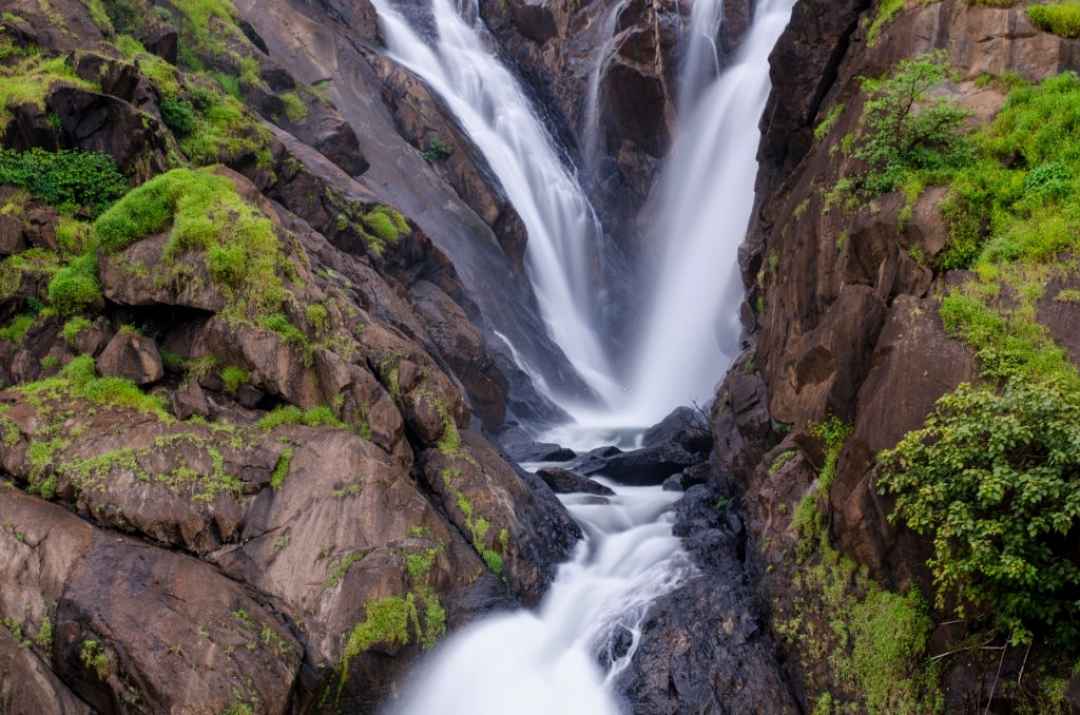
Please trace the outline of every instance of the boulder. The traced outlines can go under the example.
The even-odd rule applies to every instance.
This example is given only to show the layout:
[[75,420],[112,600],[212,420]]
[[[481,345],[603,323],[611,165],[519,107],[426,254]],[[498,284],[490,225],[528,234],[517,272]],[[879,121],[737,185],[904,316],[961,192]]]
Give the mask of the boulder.
[[584,493],[608,496],[614,495],[613,491],[604,485],[565,469],[555,468],[539,469],[536,473],[556,494],[577,493]]
[[[299,669],[302,648],[275,615],[252,599],[244,588],[209,566],[190,557],[145,545],[124,537],[108,535],[60,507],[9,488],[0,492],[0,552],[0,574],[9,586],[0,593],[0,615],[40,632],[46,617],[53,626],[51,666],[80,700],[101,712],[120,712],[133,698],[151,712],[221,710],[245,703],[258,713],[284,713]],[[54,697],[64,702],[65,689],[59,689]]]
[[154,340],[139,334],[129,329],[121,329],[114,336],[96,360],[98,372],[103,375],[128,379],[139,385],[147,385],[158,381],[165,375],[160,353]]
[[689,407],[682,406],[677,408],[660,422],[647,430],[642,438],[642,447],[653,447],[668,443],[674,443],[684,446],[688,451],[707,452],[712,448],[712,438],[706,412]]

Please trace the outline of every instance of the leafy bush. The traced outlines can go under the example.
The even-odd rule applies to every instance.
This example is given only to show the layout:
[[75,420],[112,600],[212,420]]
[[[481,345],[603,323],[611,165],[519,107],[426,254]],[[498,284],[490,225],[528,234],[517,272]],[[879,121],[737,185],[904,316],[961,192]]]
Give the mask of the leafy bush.
[[223,368],[220,374],[221,379],[227,392],[234,394],[238,391],[240,387],[248,382],[250,378],[248,371],[236,366],[228,366]]
[[993,388],[964,385],[940,400],[923,428],[909,433],[895,449],[882,453],[879,486],[897,497],[894,518],[900,518],[917,533],[930,537],[935,552],[929,564],[938,590],[939,607],[955,596],[961,614],[987,615],[1011,633],[1013,642],[1029,642],[1037,629],[1052,638],[1075,646],[1080,635],[1080,571],[1074,547],[1080,528],[1080,403],[1055,386],[1017,379],[1009,383],[1000,393]]
[[1080,38],[1080,2],[1072,1],[1058,3],[1034,5],[1027,8],[1028,16],[1034,24],[1041,29],[1066,38]]
[[21,187],[50,204],[65,209],[83,208],[96,215],[127,192],[130,186],[110,156],[97,152],[67,151],[49,152],[36,148],[22,152],[0,148],[0,184],[7,184]]
[[174,133],[179,138],[187,137],[194,132],[197,126],[197,120],[194,108],[186,99],[168,98],[163,101],[160,106],[163,121]]
[[861,192],[871,197],[894,190],[903,185],[912,172],[940,171],[963,165],[970,157],[961,129],[968,113],[948,99],[931,99],[928,92],[948,78],[944,54],[935,52],[899,62],[891,76],[880,80],[863,79],[863,88],[870,95],[864,106],[862,118],[862,130],[851,155],[867,164],[867,172],[855,181]]

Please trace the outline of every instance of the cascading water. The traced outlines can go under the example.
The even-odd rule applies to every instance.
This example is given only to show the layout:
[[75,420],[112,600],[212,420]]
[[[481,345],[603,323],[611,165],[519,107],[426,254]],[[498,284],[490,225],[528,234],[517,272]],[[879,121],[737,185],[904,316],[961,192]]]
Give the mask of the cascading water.
[[[740,332],[736,310],[742,290],[737,272],[737,251],[745,236],[753,204],[757,146],[760,138],[758,126],[770,89],[768,56],[790,18],[794,0],[763,0],[757,5],[754,23],[733,63],[703,90],[700,97],[683,96],[691,105],[682,112],[676,142],[658,186],[659,209],[652,242],[659,252],[651,302],[631,378],[630,401],[619,417],[627,424],[648,425],[662,418],[675,406],[709,399],[714,385],[733,358]],[[715,61],[706,46],[716,34],[719,2],[696,2],[692,15],[692,36],[698,39],[696,54],[708,64]],[[696,66],[684,70],[698,77],[702,67]],[[689,80],[682,85],[689,93],[694,86]]]
[[[528,269],[552,335],[584,377],[610,404],[603,415],[574,410],[575,416],[616,426],[652,424],[675,406],[707,397],[714,381],[723,373],[738,333],[734,315],[739,296],[734,260],[751,211],[759,119],[769,90],[767,56],[787,22],[794,0],[760,0],[756,21],[733,65],[721,74],[713,40],[718,29],[721,0],[697,0],[692,15],[691,45],[679,92],[685,106],[677,142],[659,190],[658,245],[664,246],[629,394],[619,391],[593,327],[587,266],[593,241],[601,238],[595,215],[515,80],[485,47],[481,21],[466,22],[446,0],[432,0],[438,38],[429,48],[385,0],[374,0],[392,56],[421,76],[443,97],[493,168],[529,230]],[[680,495],[653,487],[626,487],[610,484],[616,495],[605,500],[583,495],[560,497],[587,534],[572,561],[563,565],[539,609],[491,616],[460,632],[439,647],[413,677],[401,700],[388,706],[393,715],[503,715],[510,712],[520,715],[616,715],[624,711],[611,686],[636,653],[641,625],[651,602],[678,587],[694,569],[672,529],[671,507]],[[596,87],[611,47],[601,47],[597,56]],[[617,6],[607,18],[609,39],[619,16]]]
[[[431,0],[437,38],[430,47],[390,4],[390,0],[374,0],[387,46],[393,59],[422,77],[446,102],[492,168],[528,230],[526,266],[549,332],[586,383],[602,398],[612,400],[620,393],[595,327],[596,304],[590,268],[603,236],[597,217],[576,179],[567,171],[552,140],[514,77],[498,60],[485,43],[485,33],[474,0],[464,13],[474,20],[467,22],[449,0]],[[562,403],[567,396],[551,396]]]
[[584,118],[582,132],[584,149],[583,154],[586,170],[589,174],[597,170],[598,154],[600,150],[600,84],[616,45],[616,29],[619,17],[629,0],[619,0],[605,15],[599,29],[599,45],[593,56],[593,66],[588,79],[585,102]]
[[[556,579],[537,611],[520,610],[486,619],[462,631],[440,648],[436,657],[414,675],[403,701],[390,706],[392,715],[424,715],[441,712],[450,715],[619,715],[621,707],[607,685],[628,664],[636,649],[640,626],[650,602],[675,588],[693,569],[677,537],[672,536],[670,507],[679,495],[656,487],[623,487],[607,482],[615,492],[609,503],[596,503],[596,498],[581,494],[560,497],[587,535],[573,560],[561,566]],[[605,675],[596,660],[622,630],[630,636],[629,648],[612,658]]]

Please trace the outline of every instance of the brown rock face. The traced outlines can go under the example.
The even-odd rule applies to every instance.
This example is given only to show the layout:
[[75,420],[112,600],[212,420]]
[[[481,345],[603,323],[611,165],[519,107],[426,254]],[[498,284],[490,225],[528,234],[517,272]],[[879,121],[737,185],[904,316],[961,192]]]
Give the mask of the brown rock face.
[[126,378],[139,385],[147,385],[158,381],[163,377],[164,371],[161,357],[156,344],[153,340],[128,330],[120,330],[111,340],[97,359],[97,370],[103,375]]

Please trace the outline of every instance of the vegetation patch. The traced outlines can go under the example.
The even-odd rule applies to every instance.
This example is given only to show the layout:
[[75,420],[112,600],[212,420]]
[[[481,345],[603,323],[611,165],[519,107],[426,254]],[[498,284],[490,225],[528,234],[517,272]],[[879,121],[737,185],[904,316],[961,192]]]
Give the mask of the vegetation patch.
[[25,104],[31,104],[43,110],[46,98],[52,85],[62,83],[92,91],[99,89],[94,84],[78,77],[68,62],[68,57],[46,58],[38,54],[33,54],[15,63],[0,68],[0,131],[4,130],[13,117],[12,113],[16,107]]
[[100,249],[106,253],[118,252],[142,238],[170,227],[165,261],[174,261],[177,256],[190,251],[203,251],[216,285],[226,292],[230,304],[225,313],[233,317],[252,318],[278,308],[285,296],[284,284],[278,273],[285,263],[271,220],[242,199],[229,179],[206,170],[177,169],[156,177],[130,192],[119,202],[97,219],[94,225],[94,234]]
[[340,429],[349,429],[347,425],[335,415],[329,406],[321,406],[304,410],[292,405],[277,407],[258,421],[258,427],[268,431],[284,425],[302,425],[310,427],[330,427]]
[[0,183],[24,188],[32,195],[67,213],[82,209],[93,215],[99,214],[129,190],[129,183],[110,156],[99,152],[68,151],[50,152],[37,148],[25,152],[0,148]]
[[1059,36],[1072,39],[1080,38],[1080,2],[1072,1],[1065,2],[1033,5],[1027,8],[1028,16],[1035,25],[1041,29]]
[[868,30],[867,37],[867,42],[870,47],[875,47],[879,41],[881,32],[905,6],[905,0],[880,0],[877,12]]

